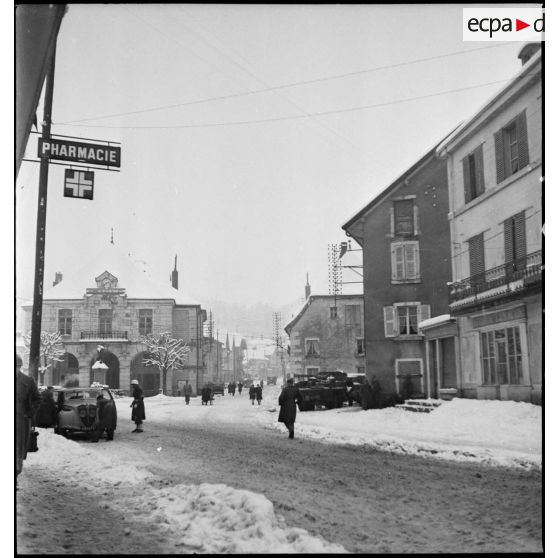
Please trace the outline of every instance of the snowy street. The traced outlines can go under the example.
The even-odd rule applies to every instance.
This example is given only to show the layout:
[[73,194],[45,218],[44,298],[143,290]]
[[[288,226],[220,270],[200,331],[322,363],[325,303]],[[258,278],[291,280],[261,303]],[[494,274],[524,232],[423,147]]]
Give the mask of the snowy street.
[[[393,409],[363,411],[358,407],[297,414],[296,439],[288,440],[284,426],[276,422],[278,386],[265,387],[262,406],[251,406],[247,395],[215,397],[214,405],[205,407],[197,397],[187,407],[182,398],[158,396],[146,399],[145,433],[131,434],[129,398],[116,399],[120,422],[113,442],[67,439],[40,428],[39,452],[27,455],[17,494],[17,547],[19,553],[169,553],[450,552],[529,552],[542,550],[540,422],[541,407],[520,403],[453,400],[428,415]],[[473,444],[464,425],[486,420],[494,421]],[[379,426],[385,431],[381,437],[373,430]],[[473,411],[467,418],[467,404]]]

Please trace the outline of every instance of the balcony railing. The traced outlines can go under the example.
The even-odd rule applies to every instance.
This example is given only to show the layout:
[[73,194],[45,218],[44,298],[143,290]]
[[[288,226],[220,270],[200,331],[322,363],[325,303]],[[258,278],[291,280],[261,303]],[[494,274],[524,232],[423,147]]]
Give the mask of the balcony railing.
[[114,331],[110,332],[92,331],[82,331],[80,337],[81,340],[112,340],[117,341],[128,340],[128,331]]
[[541,280],[542,264],[542,251],[537,251],[524,257],[491,269],[458,282],[449,285],[449,292],[450,304],[458,302],[474,302],[485,298],[491,295],[500,296],[521,290]]

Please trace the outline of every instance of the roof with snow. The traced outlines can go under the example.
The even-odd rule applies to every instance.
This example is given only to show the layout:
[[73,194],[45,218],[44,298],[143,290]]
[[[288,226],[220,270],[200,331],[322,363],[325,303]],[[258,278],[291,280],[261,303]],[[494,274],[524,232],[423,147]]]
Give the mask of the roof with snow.
[[173,288],[170,284],[161,284],[151,279],[146,271],[141,270],[128,256],[113,244],[108,244],[88,261],[83,267],[64,275],[62,281],[53,287],[45,290],[43,294],[43,300],[75,300],[82,299],[87,289],[98,287],[94,279],[107,271],[118,279],[118,288],[125,288],[128,299],[148,299],[173,300],[178,305],[201,306],[201,303],[178,289]]
[[418,325],[419,329],[424,329],[438,325],[446,323],[454,322],[456,318],[452,318],[449,313],[447,314],[437,316],[421,321]]

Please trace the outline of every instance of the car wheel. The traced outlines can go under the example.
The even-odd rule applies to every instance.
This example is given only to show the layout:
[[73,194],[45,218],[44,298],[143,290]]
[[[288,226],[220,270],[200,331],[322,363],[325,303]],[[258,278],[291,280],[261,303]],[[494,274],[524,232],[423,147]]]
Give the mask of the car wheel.
[[58,435],[62,434],[61,433],[60,429],[56,426],[54,428],[54,433]]

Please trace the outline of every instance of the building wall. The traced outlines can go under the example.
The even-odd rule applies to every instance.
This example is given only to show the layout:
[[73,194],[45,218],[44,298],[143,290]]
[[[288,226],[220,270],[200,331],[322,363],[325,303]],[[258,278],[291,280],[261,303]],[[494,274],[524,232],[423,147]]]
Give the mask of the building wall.
[[[542,347],[541,343],[542,329],[542,310],[541,297],[535,294],[500,303],[489,308],[479,308],[465,315],[457,317],[461,347],[459,356],[462,376],[461,392],[464,397],[484,399],[498,399],[522,401],[540,404],[542,399]],[[517,385],[484,385],[482,371],[481,346],[481,332],[488,329],[520,327],[523,362],[523,382]]]
[[[120,371],[119,384],[120,389],[128,389],[130,380],[130,366],[135,356],[146,348],[139,342],[139,309],[153,309],[153,333],[169,331],[177,338],[183,339],[192,347],[187,359],[185,370],[177,370],[167,374],[166,393],[175,394],[178,390],[178,380],[190,379],[195,391],[197,357],[195,344],[197,316],[203,312],[198,306],[175,306],[173,301],[153,299],[129,299],[124,296],[112,296],[112,303],[99,294],[94,294],[81,300],[43,300],[43,309],[41,331],[56,332],[59,328],[58,316],[61,309],[72,309],[72,334],[63,336],[64,349],[77,358],[79,365],[79,385],[89,385],[91,367],[98,355],[97,348],[100,343],[117,357]],[[126,332],[129,342],[109,339],[102,340],[94,339],[87,341],[80,340],[82,332],[95,332],[99,330],[98,309],[112,309],[112,332]],[[26,307],[26,332],[31,330],[31,307]],[[53,374],[50,369],[44,377],[45,384],[52,383]],[[199,364],[201,369],[203,363],[200,355]],[[204,374],[201,370],[200,377]]]
[[[537,69],[532,67],[533,78],[520,78],[512,87],[496,97],[492,105],[477,117],[476,128],[468,132],[465,141],[458,135],[445,147],[448,154],[448,173],[450,188],[450,225],[453,255],[453,280],[457,282],[472,276],[469,264],[469,238],[482,233],[484,240],[484,269],[488,270],[505,264],[504,220],[525,210],[526,253],[531,254],[542,249],[542,139],[541,84]],[[462,396],[486,399],[507,399],[540,403],[542,398],[542,301],[539,283],[519,291],[513,290],[493,301],[487,300],[460,309],[458,304],[452,305],[452,313],[458,316],[462,382]],[[520,327],[523,364],[523,378],[519,384],[494,383],[484,384],[482,369],[481,332],[491,328]],[[527,137],[529,164],[497,184],[495,134],[524,111],[526,116]],[[462,159],[479,146],[483,146],[484,193],[466,204]]]
[[[357,337],[364,338],[364,332],[363,323],[360,323],[360,333],[356,327],[346,327],[346,306],[351,305],[358,305],[360,309],[361,322],[363,322],[363,298],[359,295],[342,295],[337,298],[338,317],[330,318],[330,309],[334,304],[334,296],[311,296],[309,305],[289,332],[291,350],[290,365],[290,373],[295,374],[306,374],[308,367],[317,368],[321,371],[341,370],[347,373],[356,373],[359,367],[365,367],[365,356],[357,356]],[[319,355],[315,356],[306,355],[306,339],[319,339]]]
[[[451,220],[454,264],[453,277],[455,281],[470,277],[468,239],[484,232],[485,244],[485,268],[489,269],[504,264],[503,234],[504,220],[522,211],[526,211],[527,254],[541,249],[541,170],[542,150],[541,107],[541,82],[535,82],[527,91],[507,105],[493,118],[453,151],[448,159],[448,168],[451,193]],[[529,165],[497,184],[496,180],[495,133],[524,110],[526,112]],[[483,149],[485,192],[466,205],[462,163],[462,159],[482,143]]]
[[[401,302],[419,302],[423,305],[430,305],[430,316],[449,313],[447,283],[451,277],[449,227],[447,218],[448,208],[448,196],[446,162],[431,157],[427,163],[410,177],[406,183],[395,189],[364,216],[363,235],[363,254],[366,343],[366,372],[368,377],[375,375],[385,394],[397,392],[396,371],[397,361],[401,359],[421,359],[423,372],[426,368],[422,335],[386,338],[384,324],[384,307]],[[414,196],[414,202],[418,208],[418,235],[413,238],[419,241],[420,270],[420,281],[403,283],[392,283],[392,265],[391,246],[392,242],[390,213],[394,200],[405,196]]]

